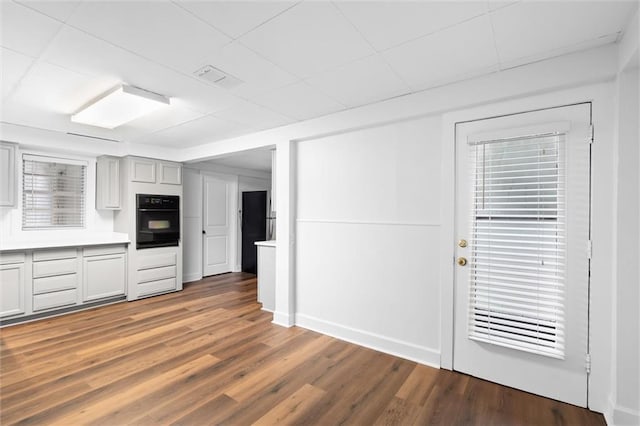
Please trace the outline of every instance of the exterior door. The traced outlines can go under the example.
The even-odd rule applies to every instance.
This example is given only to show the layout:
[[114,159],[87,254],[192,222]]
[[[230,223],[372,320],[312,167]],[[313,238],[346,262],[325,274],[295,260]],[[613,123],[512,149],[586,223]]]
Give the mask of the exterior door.
[[590,228],[590,103],[587,103],[456,124],[456,257],[455,288],[454,369],[487,380],[584,407],[587,403],[588,308]]
[[231,272],[235,261],[234,257],[236,232],[235,204],[238,183],[231,178],[205,175],[203,181],[204,200],[203,205],[203,276],[212,275]]

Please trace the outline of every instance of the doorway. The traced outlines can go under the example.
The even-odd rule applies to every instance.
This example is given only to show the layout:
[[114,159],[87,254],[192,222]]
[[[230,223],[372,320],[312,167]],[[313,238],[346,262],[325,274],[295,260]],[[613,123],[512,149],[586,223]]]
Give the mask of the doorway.
[[235,213],[236,207],[237,181],[230,176],[207,174],[203,176],[203,227],[202,231],[203,241],[203,277],[232,271],[235,260],[235,240],[237,221]]
[[262,241],[266,240],[267,204],[267,191],[251,191],[247,192],[242,192],[242,206],[241,215],[242,219],[241,228],[242,235],[241,244],[241,271],[254,274],[257,274],[257,248],[254,243],[257,241]]
[[464,373],[554,399],[586,407],[588,386],[588,332],[590,208],[591,103],[579,104],[456,124],[456,265],[454,283],[454,337],[453,368]]

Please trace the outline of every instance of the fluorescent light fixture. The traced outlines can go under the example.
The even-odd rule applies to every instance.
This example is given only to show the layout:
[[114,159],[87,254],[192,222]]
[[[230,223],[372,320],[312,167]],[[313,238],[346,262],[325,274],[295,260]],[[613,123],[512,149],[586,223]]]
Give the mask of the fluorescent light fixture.
[[71,117],[71,122],[86,124],[103,128],[112,129],[156,110],[170,104],[170,99],[164,96],[138,88],[122,84],[96,99],[92,101]]

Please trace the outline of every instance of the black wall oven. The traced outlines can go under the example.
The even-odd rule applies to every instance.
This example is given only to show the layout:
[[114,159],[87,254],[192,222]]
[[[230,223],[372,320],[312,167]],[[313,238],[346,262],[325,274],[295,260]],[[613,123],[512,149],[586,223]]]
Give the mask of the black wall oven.
[[180,237],[180,223],[179,196],[163,195],[137,194],[137,249],[171,246],[178,246]]

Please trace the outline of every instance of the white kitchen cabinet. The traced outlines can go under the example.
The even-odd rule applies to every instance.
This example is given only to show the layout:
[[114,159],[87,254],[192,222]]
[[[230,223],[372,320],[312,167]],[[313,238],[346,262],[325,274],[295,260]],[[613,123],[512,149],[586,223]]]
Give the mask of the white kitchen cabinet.
[[135,157],[129,157],[130,165],[130,175],[129,179],[133,182],[156,183],[156,161],[152,159],[141,158]]
[[157,183],[163,184],[182,185],[182,168],[181,164],[177,163],[168,162],[160,161],[158,164],[158,170],[159,182]]
[[0,264],[0,318],[18,315],[25,313],[25,298],[24,294],[25,288],[25,277],[24,279],[25,268],[24,263]]
[[120,179],[120,159],[116,157],[106,156],[102,156],[97,158],[96,171],[96,209],[101,210],[117,210],[121,209],[121,197],[120,190],[121,186]]
[[173,248],[167,248],[144,254],[139,253],[136,277],[137,292],[140,297],[147,296],[163,292],[172,291],[177,289],[178,282],[177,277],[178,262],[177,255]]
[[179,163],[136,157],[127,157],[129,169],[129,180],[132,182],[151,183],[177,185],[182,185],[182,165]]
[[116,246],[85,249],[83,255],[83,301],[87,302],[114,296],[124,295],[126,290],[126,257],[124,245]]
[[62,248],[58,249],[39,250],[33,252],[32,273],[32,294],[33,312],[79,304],[78,293],[79,260],[77,248]]
[[5,142],[0,142],[0,207],[16,207],[16,187],[17,183],[16,174],[16,150],[17,144]]

